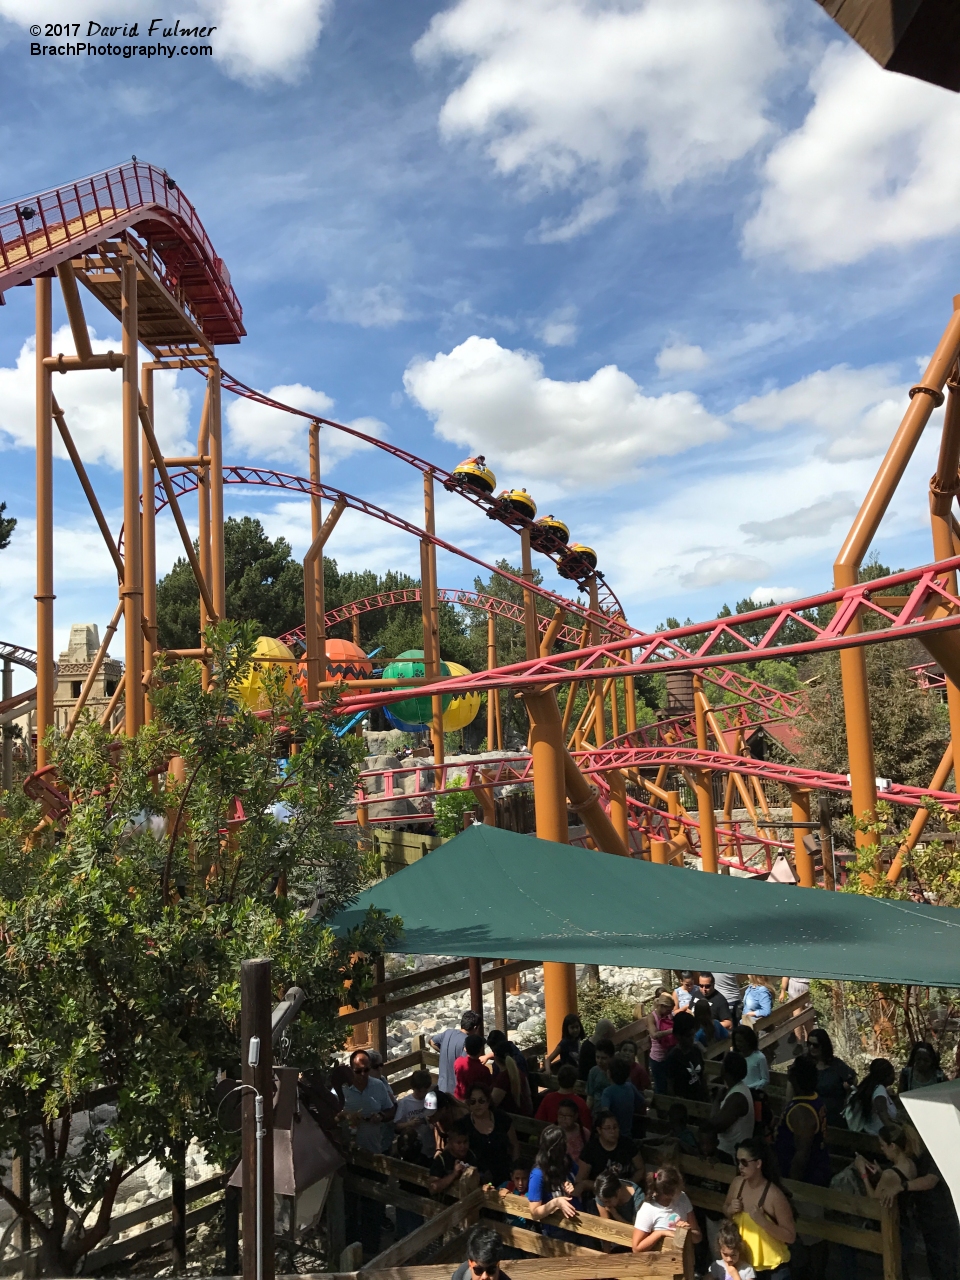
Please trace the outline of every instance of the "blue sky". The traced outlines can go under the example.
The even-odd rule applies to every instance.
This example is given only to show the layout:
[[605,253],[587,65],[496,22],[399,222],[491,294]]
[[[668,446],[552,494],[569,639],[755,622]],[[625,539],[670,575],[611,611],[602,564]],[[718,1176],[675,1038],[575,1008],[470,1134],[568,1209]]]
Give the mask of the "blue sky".
[[[882,72],[808,0],[463,0],[395,5],[362,0],[191,0],[178,15],[215,24],[212,59],[31,58],[29,23],[77,17],[73,1],[0,0],[0,201],[45,189],[136,156],[167,167],[196,207],[240,294],[248,337],[220,353],[225,367],[247,382],[366,428],[446,466],[484,450],[501,484],[522,485],[593,547],[635,625],[652,627],[666,615],[706,617],[750,592],[780,598],[827,588],[834,554],[950,311],[958,265],[960,101],[946,91]],[[13,289],[0,313],[0,497],[21,523],[0,564],[2,638],[33,644],[32,290]],[[57,465],[57,647],[73,621],[107,621],[115,598],[111,569],[66,461]],[[106,373],[56,385],[112,523],[119,524],[119,385]],[[324,444],[329,481],[417,519],[419,477],[377,451],[347,452],[335,437]],[[930,559],[926,488],[937,446],[929,431],[885,522],[876,550],[896,567]],[[305,435],[292,418],[279,422],[249,407],[229,410],[226,458],[305,472]],[[419,570],[415,544],[350,514],[340,524],[331,549],[342,566]],[[515,542],[465,504],[443,496],[438,532],[486,559],[518,554]],[[229,511],[254,513],[303,554],[310,522],[303,504],[266,490],[230,490]],[[199,380],[168,376],[156,417],[167,446],[185,450],[199,412]],[[164,16],[139,0],[90,0],[85,21]],[[118,343],[118,326],[91,301],[86,314],[104,348]],[[473,569],[442,555],[440,585],[469,584]],[[172,525],[161,526],[163,568],[177,555]]]

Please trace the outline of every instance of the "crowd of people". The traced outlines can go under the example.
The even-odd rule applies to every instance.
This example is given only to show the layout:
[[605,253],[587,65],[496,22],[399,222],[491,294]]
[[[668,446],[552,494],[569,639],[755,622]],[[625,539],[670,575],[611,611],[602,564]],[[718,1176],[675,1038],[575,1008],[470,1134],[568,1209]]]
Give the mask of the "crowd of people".
[[[762,975],[750,975],[742,987],[735,975],[683,972],[675,989],[659,991],[639,1036],[617,1042],[614,1025],[601,1019],[588,1036],[577,1014],[564,1019],[560,1041],[544,1056],[544,1070],[555,1077],[555,1086],[541,1091],[531,1078],[537,1068],[501,1030],[482,1035],[480,1015],[466,1010],[459,1025],[432,1038],[440,1060],[436,1083],[427,1071],[415,1072],[399,1102],[383,1077],[379,1054],[355,1050],[339,1087],[344,1118],[358,1146],[371,1152],[390,1153],[427,1169],[430,1195],[447,1196],[468,1170],[476,1170],[480,1183],[527,1198],[535,1230],[584,1244],[558,1224],[588,1212],[633,1226],[632,1250],[654,1250],[683,1224],[695,1243],[698,1274],[722,1279],[823,1280],[827,1259],[827,1242],[797,1238],[795,1214],[784,1179],[861,1193],[898,1207],[904,1259],[922,1237],[932,1280],[958,1280],[960,1230],[950,1192],[905,1114],[899,1095],[944,1078],[934,1046],[918,1042],[899,1074],[885,1058],[873,1061],[862,1078],[835,1054],[828,1032],[816,1027],[796,1045],[787,1072],[786,1100],[777,1117],[769,1096],[771,1051],[762,1051],[754,1024],[773,1009],[777,993]],[[683,1155],[732,1166],[731,1181],[689,1180],[727,1193],[722,1213],[693,1207],[680,1170]],[[860,1156],[837,1174],[827,1143],[830,1127],[876,1135],[881,1158],[874,1162]],[[348,1224],[370,1254],[378,1251],[383,1205],[356,1195],[348,1200]],[[515,1121],[529,1115],[544,1123],[535,1158],[524,1155]],[[671,1097],[665,1120],[648,1133],[650,1091]],[[707,1072],[705,1051],[722,1042],[719,1082]],[[397,1208],[397,1232],[403,1235],[421,1222],[419,1215]],[[857,1259],[853,1249],[841,1248],[845,1276],[856,1277]],[[794,978],[780,990],[782,1000],[803,993]],[[640,1146],[646,1139],[657,1156],[648,1169]],[[806,1218],[817,1207],[803,1203]]]

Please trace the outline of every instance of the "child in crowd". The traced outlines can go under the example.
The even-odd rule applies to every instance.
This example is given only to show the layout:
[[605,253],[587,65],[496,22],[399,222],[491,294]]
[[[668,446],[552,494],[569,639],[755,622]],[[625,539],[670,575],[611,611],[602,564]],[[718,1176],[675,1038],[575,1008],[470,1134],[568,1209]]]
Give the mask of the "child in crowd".
[[576,1067],[569,1063],[560,1067],[557,1073],[558,1088],[543,1095],[536,1112],[535,1119],[553,1124],[557,1123],[557,1111],[563,1100],[573,1100],[578,1108],[581,1123],[587,1132],[592,1126],[592,1114],[584,1099],[576,1091],[578,1080]]
[[566,1139],[567,1153],[571,1160],[578,1163],[586,1138],[575,1099],[571,1097],[562,1101],[556,1111],[556,1123],[563,1130]]
[[682,971],[680,984],[674,991],[674,1005],[675,1011],[688,1010],[701,994],[700,988],[697,984],[695,975],[690,971]]
[[492,1084],[492,1078],[488,1069],[481,1060],[485,1047],[484,1038],[478,1034],[468,1034],[464,1043],[464,1055],[456,1059],[454,1065],[455,1085],[454,1096],[459,1100],[465,1100],[472,1085],[479,1084],[489,1091]]
[[630,1070],[630,1081],[636,1088],[642,1092],[652,1087],[650,1074],[647,1069],[638,1059],[638,1046],[634,1041],[626,1040],[620,1043],[617,1051],[619,1056],[623,1057],[628,1063]]
[[667,1114],[667,1120],[670,1136],[679,1146],[682,1154],[697,1156],[701,1154],[696,1133],[690,1128],[687,1109],[682,1103],[672,1103],[669,1108]]
[[[595,1179],[594,1192],[598,1215],[603,1219],[633,1224],[644,1200],[644,1192],[635,1182],[621,1177],[611,1170],[605,1170]],[[603,1252],[610,1252],[612,1246],[606,1242],[602,1242]]]
[[476,1167],[476,1158],[470,1150],[468,1134],[458,1129],[453,1129],[445,1136],[443,1149],[435,1156],[430,1167],[431,1180],[428,1187],[432,1196],[441,1196],[453,1186],[467,1170]]
[[[601,1109],[600,1102],[604,1090],[611,1084],[610,1069],[614,1056],[615,1050],[612,1041],[606,1039],[598,1042],[596,1046],[596,1065],[591,1068],[586,1083],[587,1105],[594,1114]],[[629,1134],[629,1127],[621,1132]]]
[[[517,1157],[509,1179],[501,1184],[498,1189],[500,1195],[513,1194],[520,1196],[526,1196],[529,1184],[530,1170],[530,1163],[523,1157]],[[529,1229],[529,1223],[527,1219],[517,1216],[508,1215],[506,1221],[511,1225]]]
[[611,1111],[617,1118],[621,1133],[634,1136],[635,1118],[637,1112],[643,1118],[646,1112],[646,1104],[644,1096],[629,1080],[630,1070],[629,1064],[624,1057],[617,1055],[613,1059],[609,1069],[610,1083],[603,1091],[600,1098],[600,1108]]
[[682,1176],[675,1166],[665,1165],[646,1176],[646,1197],[637,1214],[634,1226],[632,1249],[634,1253],[646,1252],[655,1249],[664,1239],[673,1235],[679,1226],[688,1227],[690,1239],[696,1244],[702,1238],[692,1204],[685,1192]]
[[756,1280],[756,1271],[745,1259],[745,1251],[739,1231],[735,1223],[728,1218],[722,1222],[718,1235],[717,1242],[720,1258],[711,1265],[708,1274],[711,1280]]

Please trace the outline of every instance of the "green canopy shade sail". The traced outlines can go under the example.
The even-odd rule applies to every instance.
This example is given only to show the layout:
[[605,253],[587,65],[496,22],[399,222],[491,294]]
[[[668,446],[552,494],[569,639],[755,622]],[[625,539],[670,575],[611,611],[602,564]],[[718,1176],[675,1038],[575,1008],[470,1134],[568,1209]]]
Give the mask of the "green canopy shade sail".
[[402,918],[405,929],[393,949],[398,952],[681,969],[701,967],[718,971],[960,987],[960,911],[704,873],[572,847],[477,824],[436,851],[370,889],[333,921],[339,933],[358,923],[370,905]]

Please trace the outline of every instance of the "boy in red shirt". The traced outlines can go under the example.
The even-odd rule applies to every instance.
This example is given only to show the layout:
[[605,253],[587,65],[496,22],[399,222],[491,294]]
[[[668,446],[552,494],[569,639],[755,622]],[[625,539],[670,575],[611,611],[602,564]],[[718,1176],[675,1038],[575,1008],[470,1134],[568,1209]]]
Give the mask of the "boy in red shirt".
[[584,1130],[589,1133],[593,1123],[593,1118],[585,1100],[574,1091],[578,1079],[577,1068],[568,1063],[559,1068],[557,1075],[558,1089],[547,1093],[539,1105],[535,1118],[551,1124],[557,1124],[557,1111],[563,1101],[575,1101]]
[[492,1084],[492,1078],[488,1068],[479,1060],[485,1048],[484,1038],[476,1034],[471,1034],[466,1037],[464,1045],[464,1056],[457,1058],[454,1064],[455,1084],[454,1097],[461,1101],[465,1100],[472,1085],[479,1084],[489,1092]]

